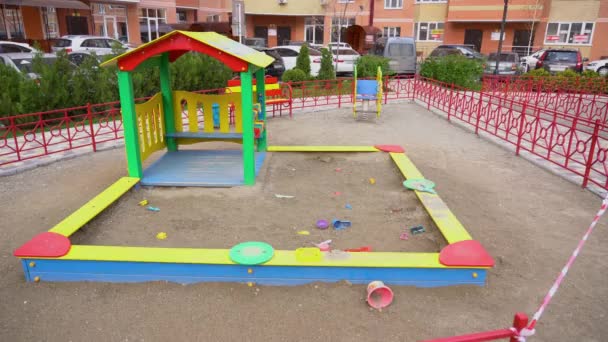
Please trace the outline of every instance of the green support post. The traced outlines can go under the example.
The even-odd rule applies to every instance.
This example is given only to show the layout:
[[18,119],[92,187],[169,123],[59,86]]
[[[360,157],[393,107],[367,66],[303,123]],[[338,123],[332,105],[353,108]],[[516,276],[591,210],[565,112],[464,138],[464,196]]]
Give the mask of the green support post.
[[[169,55],[165,51],[160,58],[160,85],[163,103],[163,107],[165,130],[167,135],[175,132],[174,113],[173,100],[171,86],[169,63]],[[166,143],[168,151],[177,151],[178,147],[177,142],[175,138],[167,138]]]
[[124,138],[127,157],[127,167],[129,176],[132,177],[142,178],[143,173],[140,152],[138,127],[137,123],[135,110],[134,95],[131,76],[130,72],[118,71],[118,80],[120,101],[123,120],[124,134]]
[[264,68],[259,68],[255,73],[256,80],[257,84],[257,92],[258,102],[261,108],[261,113],[259,113],[258,118],[259,120],[264,121],[264,129],[257,143],[257,151],[267,151],[267,144],[266,121],[266,109],[265,86],[265,72]]
[[252,75],[249,66],[248,70],[240,73],[241,85],[242,117],[242,136],[244,179],[245,185],[255,185],[255,158],[254,137],[253,102]]

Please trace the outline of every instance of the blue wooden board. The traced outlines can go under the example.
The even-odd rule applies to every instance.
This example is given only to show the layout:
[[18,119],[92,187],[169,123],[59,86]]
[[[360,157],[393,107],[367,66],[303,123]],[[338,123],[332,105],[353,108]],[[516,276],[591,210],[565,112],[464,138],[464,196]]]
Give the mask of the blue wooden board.
[[[459,285],[471,285],[484,286],[486,279],[486,269],[450,268],[398,268],[376,267],[272,266],[259,265],[255,266],[170,263],[121,262],[44,259],[23,259],[22,263],[27,281],[34,281],[37,276],[40,281],[79,281],[124,282],[169,281],[184,284],[202,282],[252,282],[262,285],[299,285],[314,282],[335,282],[347,280],[355,284],[366,284],[375,280],[380,280],[389,285],[405,285],[421,287],[435,287]],[[35,267],[29,267],[31,260],[35,263]]]
[[[213,187],[228,187],[244,185],[242,151],[238,150],[183,150],[175,152],[168,152],[144,170],[141,184],[149,186],[190,186]],[[255,173],[258,174],[265,158],[265,152],[258,152],[255,156]]]

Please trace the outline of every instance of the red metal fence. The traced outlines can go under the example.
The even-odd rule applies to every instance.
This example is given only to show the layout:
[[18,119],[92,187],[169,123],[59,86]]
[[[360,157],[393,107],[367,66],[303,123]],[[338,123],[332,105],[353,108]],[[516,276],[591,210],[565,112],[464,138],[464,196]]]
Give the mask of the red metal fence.
[[[386,78],[384,87],[384,103],[402,99],[413,99],[423,102],[429,109],[434,108],[444,112],[449,120],[456,120],[467,125],[478,134],[486,134],[499,139],[514,147],[516,154],[527,153],[535,157],[547,160],[556,166],[567,170],[580,179],[582,185],[594,184],[608,190],[608,163],[606,159],[608,148],[608,83],[604,78],[585,82],[524,77],[508,79],[484,78],[482,91],[463,90],[450,85],[417,77],[401,78]],[[0,166],[76,149],[88,149],[95,151],[105,143],[122,139],[122,124],[118,102],[112,102],[37,113],[0,118]],[[295,113],[308,110],[338,108],[352,105],[352,79],[340,79],[328,81],[310,81],[291,84],[293,96],[292,106]],[[267,108],[270,117],[287,113],[283,107],[271,106]]]

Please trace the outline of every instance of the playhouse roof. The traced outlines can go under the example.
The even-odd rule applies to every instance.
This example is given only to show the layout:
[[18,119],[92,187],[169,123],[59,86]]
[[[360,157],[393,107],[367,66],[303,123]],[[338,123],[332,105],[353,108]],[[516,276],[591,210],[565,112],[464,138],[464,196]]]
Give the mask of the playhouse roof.
[[111,59],[101,64],[103,66],[118,65],[119,69],[125,71],[132,71],[140,64],[146,60],[168,51],[171,63],[185,53],[190,51],[194,51],[205,54],[217,59],[228,66],[234,71],[238,72],[247,70],[250,64],[257,67],[265,67],[271,64],[275,60],[264,53],[251,48],[215,32],[203,32],[173,31],[152,41]]

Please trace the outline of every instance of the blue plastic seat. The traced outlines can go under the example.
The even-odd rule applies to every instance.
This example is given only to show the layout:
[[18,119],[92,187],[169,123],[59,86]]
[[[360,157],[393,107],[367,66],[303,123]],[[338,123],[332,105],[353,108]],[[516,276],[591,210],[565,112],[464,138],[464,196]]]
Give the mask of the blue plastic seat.
[[357,99],[362,100],[376,100],[377,98],[378,86],[378,82],[375,80],[357,80],[357,86],[356,93]]

